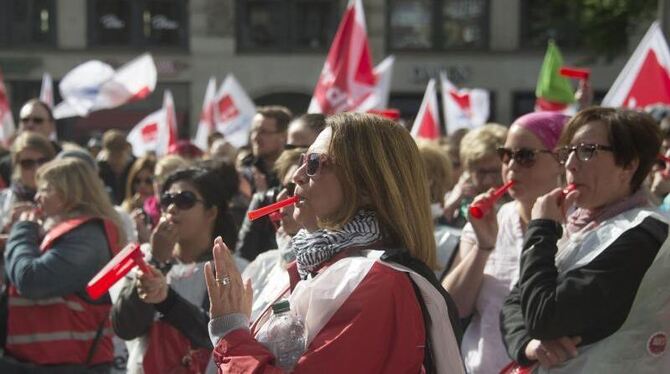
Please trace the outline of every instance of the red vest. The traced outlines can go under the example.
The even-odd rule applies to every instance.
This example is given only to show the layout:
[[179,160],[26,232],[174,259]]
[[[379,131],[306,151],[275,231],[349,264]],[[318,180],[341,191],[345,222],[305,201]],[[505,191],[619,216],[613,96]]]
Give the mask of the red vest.
[[144,374],[161,374],[165,373],[176,374],[204,374],[211,359],[211,350],[202,348],[194,348],[186,337],[173,326],[163,321],[156,321],[149,330],[148,339],[148,346],[143,358],[143,366]]
[[[89,365],[104,363],[113,361],[113,351],[111,322],[109,316],[111,304],[94,305],[87,302],[76,294],[37,300],[22,298],[13,284],[9,284],[9,308],[7,341],[5,349],[8,355],[21,361],[42,365],[85,364],[89,353],[101,324],[103,325],[103,331]],[[62,222],[51,229],[40,244],[41,253],[48,251],[57,240],[81,225],[95,218],[91,217],[79,217]],[[117,243],[117,229],[111,221],[103,220],[108,244],[113,256],[117,254],[119,250]]]

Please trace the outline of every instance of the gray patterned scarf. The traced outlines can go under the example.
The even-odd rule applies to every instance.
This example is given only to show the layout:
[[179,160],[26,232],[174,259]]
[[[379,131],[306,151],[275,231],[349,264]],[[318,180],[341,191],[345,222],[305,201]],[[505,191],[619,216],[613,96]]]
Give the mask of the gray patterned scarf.
[[354,216],[352,220],[343,226],[341,230],[334,231],[323,229],[310,233],[305,230],[301,230],[293,237],[292,242],[296,254],[297,268],[300,275],[301,279],[306,279],[308,275],[316,269],[323,263],[331,258],[346,248],[369,245],[382,239],[382,234],[375,213],[371,211],[361,210]]

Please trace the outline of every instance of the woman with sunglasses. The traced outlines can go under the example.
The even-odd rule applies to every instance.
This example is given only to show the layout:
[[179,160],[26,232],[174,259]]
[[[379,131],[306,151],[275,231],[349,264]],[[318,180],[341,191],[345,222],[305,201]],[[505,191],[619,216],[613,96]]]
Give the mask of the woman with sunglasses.
[[[522,116],[511,125],[504,146],[497,149],[502,163],[502,177],[505,182],[514,181],[509,193],[514,200],[501,206],[497,213],[493,209],[480,219],[471,218],[462,233],[459,251],[449,273],[443,282],[444,287],[452,294],[457,305],[461,318],[472,318],[465,332],[461,348],[468,373],[498,373],[509,361],[500,336],[499,316],[504,300],[517,280],[519,259],[524,234],[531,215],[531,210],[536,199],[561,184],[562,169],[553,151],[568,117],[559,113],[547,112],[537,112]],[[485,194],[478,196],[475,201],[488,198],[492,190]]]
[[109,315],[112,299],[107,295],[98,300],[90,300],[85,291],[86,284],[125,244],[124,230],[100,179],[85,161],[70,158],[50,161],[37,170],[37,193],[35,199],[39,208],[22,213],[17,222],[12,228],[5,253],[6,277],[9,281],[7,289],[6,341],[4,347],[4,356],[0,361],[0,373],[45,372],[79,373],[86,372],[102,373],[109,372],[113,363],[113,347]]
[[[332,116],[326,120],[328,125],[309,148],[293,178],[297,186],[295,192],[302,200],[295,206],[294,217],[298,217],[306,208],[317,217],[292,238],[297,261],[288,268],[290,279],[274,299],[289,298],[291,310],[306,319],[308,345],[293,370],[306,373],[419,373],[423,371],[444,373],[464,373],[454,332],[449,320],[447,305],[432,272],[426,265],[435,266],[435,248],[425,175],[417,147],[409,132],[399,124],[374,115],[346,113]],[[222,372],[279,372],[275,356],[255,338],[262,335],[270,312],[266,309],[250,328],[249,320],[252,291],[235,270],[230,251],[218,237],[213,247],[214,265],[208,265],[205,271],[211,303],[210,331],[215,345],[214,358]],[[422,276],[397,262],[412,263],[421,270]],[[433,324],[425,324],[428,317]]]
[[[649,206],[647,195],[641,186],[655,162],[660,149],[661,139],[658,126],[648,114],[626,110],[596,107],[579,112],[568,124],[562,136],[559,158],[565,167],[568,182],[577,188],[565,196],[559,187],[539,198],[532,209],[531,221],[525,236],[518,283],[506,300],[501,314],[502,332],[509,355],[519,363],[526,365],[539,362],[536,372],[567,373],[665,373],[670,367],[670,356],[667,351],[667,339],[670,332],[670,289],[668,285],[670,270],[670,251],[667,222]],[[577,208],[564,220],[565,213],[573,203]]]
[[11,148],[11,155],[13,170],[13,174],[10,186],[0,192],[0,248],[4,249],[6,239],[11,227],[22,211],[34,209],[34,198],[36,191],[36,172],[39,166],[51,160],[56,155],[50,140],[35,132],[24,132],[15,139]]
[[[129,373],[164,373],[179,369],[204,372],[211,361],[210,356],[212,346],[207,333],[208,313],[206,288],[202,274],[204,263],[211,259],[210,243],[215,236],[224,236],[234,244],[236,230],[228,212],[228,203],[237,185],[237,174],[232,166],[208,164],[204,167],[182,169],[170,174],[162,186],[161,202],[162,216],[152,236],[151,243],[142,246],[154,267],[151,274],[143,274],[140,270],[133,276],[127,277],[112,310],[113,327],[118,336],[128,341],[129,356],[127,368]],[[209,365],[209,372],[213,372],[213,365]]]
[[120,207],[133,219],[138,239],[140,243],[145,243],[149,241],[151,225],[150,224],[150,218],[144,210],[144,205],[148,199],[154,196],[154,185],[153,177],[156,161],[155,157],[147,156],[135,160],[129,170],[125,190],[125,197]]

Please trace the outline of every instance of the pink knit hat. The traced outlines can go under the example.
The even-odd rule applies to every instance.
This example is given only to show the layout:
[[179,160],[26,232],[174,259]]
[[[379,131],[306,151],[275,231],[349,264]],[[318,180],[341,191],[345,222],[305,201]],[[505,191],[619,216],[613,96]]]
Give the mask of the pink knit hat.
[[564,126],[569,121],[570,117],[564,114],[555,112],[544,111],[542,112],[534,112],[526,114],[518,118],[513,124],[521,127],[530,131],[540,139],[547,149],[554,150],[557,144]]

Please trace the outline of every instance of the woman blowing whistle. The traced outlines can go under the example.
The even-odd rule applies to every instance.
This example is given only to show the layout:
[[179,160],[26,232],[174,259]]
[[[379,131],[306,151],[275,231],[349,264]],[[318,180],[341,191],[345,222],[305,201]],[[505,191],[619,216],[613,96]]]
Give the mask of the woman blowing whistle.
[[[519,281],[505,302],[501,317],[503,338],[509,354],[518,362],[526,365],[539,362],[534,371],[541,373],[665,373],[670,367],[670,356],[667,351],[667,336],[670,331],[670,290],[667,286],[670,272],[670,249],[667,243],[668,223],[650,208],[641,185],[656,160],[661,141],[658,127],[648,115],[632,111],[606,108],[590,108],[578,113],[567,125],[560,142],[559,159],[565,168],[568,183],[577,187],[564,198],[561,189],[556,189],[538,199],[532,210],[532,218],[524,240]],[[577,209],[566,218],[564,236],[561,224],[567,208],[574,204]]]

